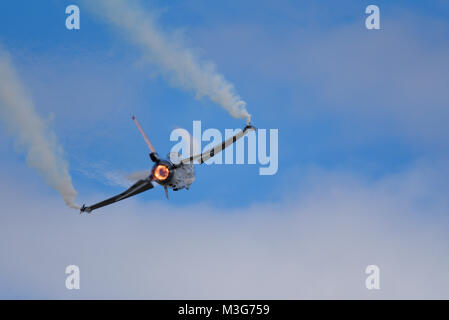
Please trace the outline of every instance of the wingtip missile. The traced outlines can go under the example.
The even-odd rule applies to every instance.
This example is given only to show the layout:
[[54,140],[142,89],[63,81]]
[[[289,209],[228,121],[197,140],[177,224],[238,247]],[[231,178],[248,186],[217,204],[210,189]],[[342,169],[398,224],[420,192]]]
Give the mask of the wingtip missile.
[[85,203],[80,209],[80,214],[84,212],[90,213],[92,210],[90,207],[86,207]]
[[257,128],[252,125],[249,123],[248,123],[243,130],[245,132],[249,130],[254,130],[254,132]]

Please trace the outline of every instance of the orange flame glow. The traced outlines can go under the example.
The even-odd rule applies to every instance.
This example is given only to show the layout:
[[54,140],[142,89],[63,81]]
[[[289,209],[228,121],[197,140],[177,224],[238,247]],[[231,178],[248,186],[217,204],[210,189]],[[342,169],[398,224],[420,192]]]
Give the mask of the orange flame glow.
[[167,179],[169,175],[169,169],[164,165],[159,165],[155,168],[154,172],[154,176],[157,180],[162,181]]

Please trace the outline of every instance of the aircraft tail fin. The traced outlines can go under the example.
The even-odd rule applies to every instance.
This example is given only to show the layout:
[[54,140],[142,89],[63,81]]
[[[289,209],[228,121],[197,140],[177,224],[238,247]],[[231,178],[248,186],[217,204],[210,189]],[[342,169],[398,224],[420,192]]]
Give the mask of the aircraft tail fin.
[[133,114],[132,119],[135,123],[144,139],[152,154],[155,153],[155,150],[147,135],[146,135],[136,117]]

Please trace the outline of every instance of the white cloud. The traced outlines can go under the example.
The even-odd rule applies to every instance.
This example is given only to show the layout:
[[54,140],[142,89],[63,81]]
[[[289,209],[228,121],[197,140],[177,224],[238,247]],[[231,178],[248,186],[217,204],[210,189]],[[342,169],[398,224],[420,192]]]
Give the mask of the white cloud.
[[[13,182],[8,190],[4,190],[0,229],[0,296],[53,298],[362,298],[449,298],[447,270],[449,266],[447,226],[447,172],[422,165],[407,172],[372,182],[343,173],[315,172],[279,203],[256,204],[247,209],[221,210],[205,204],[186,207],[179,207],[162,202],[142,202],[142,197],[128,200],[89,215],[80,216],[61,206],[58,201],[33,194],[25,187]],[[70,263],[81,267],[81,291],[75,292],[66,290],[64,269]],[[381,267],[381,291],[366,291],[364,268],[372,263]]]

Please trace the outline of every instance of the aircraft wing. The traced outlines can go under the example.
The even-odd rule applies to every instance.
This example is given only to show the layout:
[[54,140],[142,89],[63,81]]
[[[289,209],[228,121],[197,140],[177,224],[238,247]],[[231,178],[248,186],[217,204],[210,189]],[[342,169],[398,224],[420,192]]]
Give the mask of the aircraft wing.
[[111,204],[122,200],[138,194],[153,188],[154,187],[152,183],[150,178],[145,179],[138,181],[128,189],[120,194],[88,207],[83,205],[80,212],[91,212],[91,211]]
[[234,143],[245,135],[248,131],[252,130],[256,130],[256,128],[250,125],[247,125],[244,129],[232,137],[229,138],[223,142],[204,152],[200,154],[186,158],[181,161],[184,164],[189,164],[193,163],[198,160],[201,165],[203,163],[226,148]]

